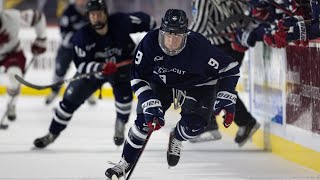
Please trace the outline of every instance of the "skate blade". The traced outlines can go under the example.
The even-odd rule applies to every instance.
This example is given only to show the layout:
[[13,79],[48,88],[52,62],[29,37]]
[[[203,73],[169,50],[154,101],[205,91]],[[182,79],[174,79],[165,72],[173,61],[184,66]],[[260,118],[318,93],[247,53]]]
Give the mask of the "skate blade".
[[254,126],[252,130],[246,139],[242,142],[237,145],[240,147],[241,147],[247,143],[247,142],[253,135],[260,127],[260,124],[257,122],[255,126]]
[[201,137],[197,137],[193,139],[188,140],[192,143],[196,143],[203,142],[212,141],[216,141],[222,139],[221,133],[220,135],[213,135],[212,133],[206,132],[208,134],[203,134],[199,136]]
[[111,178],[111,180],[119,180],[119,178],[115,175],[114,174]]

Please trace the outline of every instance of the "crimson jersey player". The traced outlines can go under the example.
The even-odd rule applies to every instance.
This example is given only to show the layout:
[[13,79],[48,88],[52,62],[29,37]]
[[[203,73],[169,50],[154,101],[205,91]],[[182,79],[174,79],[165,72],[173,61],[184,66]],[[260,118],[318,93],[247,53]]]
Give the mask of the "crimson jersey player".
[[15,108],[17,96],[19,95],[20,91],[20,84],[15,80],[14,75],[16,74],[20,76],[24,74],[25,69],[26,59],[21,46],[20,40],[18,36],[20,29],[24,27],[34,27],[36,34],[36,40],[32,43],[31,50],[34,55],[37,55],[46,52],[46,20],[45,16],[41,13],[37,11],[31,9],[22,11],[11,9],[9,10],[3,10],[0,14],[0,66],[5,68],[5,72],[9,79],[7,87],[7,92],[11,99],[7,105],[7,115],[9,120],[16,120],[16,115]]

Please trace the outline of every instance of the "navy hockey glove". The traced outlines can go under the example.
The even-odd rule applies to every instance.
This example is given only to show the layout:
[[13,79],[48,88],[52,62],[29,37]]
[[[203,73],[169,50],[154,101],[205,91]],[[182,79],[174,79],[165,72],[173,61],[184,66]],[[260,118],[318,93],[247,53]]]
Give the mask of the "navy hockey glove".
[[278,22],[278,30],[289,30],[289,28],[296,25],[296,23],[298,23],[300,21],[304,21],[304,18],[301,16],[291,16],[293,17],[289,16],[291,17],[287,17],[283,19],[280,19]]
[[236,94],[226,91],[221,91],[217,93],[217,98],[214,104],[213,111],[214,109],[214,115],[219,115],[222,110],[226,111],[225,112],[224,120],[223,125],[227,128],[231,125],[234,119],[235,113],[235,106],[237,98]]
[[[162,108],[162,106],[160,100],[156,99],[150,99],[141,104],[143,105],[142,106],[143,112],[145,118],[145,122],[146,122],[149,128],[153,128],[155,130],[157,130],[161,128],[165,123],[164,118],[164,114]],[[153,125],[153,123],[155,123],[155,128]]]
[[257,38],[255,32],[252,30],[243,30],[239,29],[238,31],[237,29],[237,34],[235,38],[234,42],[231,43],[232,48],[236,51],[240,52],[244,52],[250,47],[254,47],[257,40]]

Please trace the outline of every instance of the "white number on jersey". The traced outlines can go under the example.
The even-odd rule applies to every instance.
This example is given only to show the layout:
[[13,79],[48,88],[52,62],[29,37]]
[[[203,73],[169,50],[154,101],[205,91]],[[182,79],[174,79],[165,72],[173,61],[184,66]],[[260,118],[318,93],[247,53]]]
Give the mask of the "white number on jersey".
[[166,84],[166,75],[159,75],[160,79]]
[[77,46],[75,46],[75,51],[79,58],[80,57],[85,57],[86,56],[86,52]]
[[135,64],[139,65],[141,62],[143,54],[142,52],[138,50],[138,51],[135,58]]
[[135,16],[130,15],[129,18],[131,19],[131,23],[136,24],[141,24],[142,20],[141,22],[141,19]]
[[219,68],[219,64],[215,59],[211,58],[210,59],[208,63],[208,64],[214,68],[214,69],[218,69]]

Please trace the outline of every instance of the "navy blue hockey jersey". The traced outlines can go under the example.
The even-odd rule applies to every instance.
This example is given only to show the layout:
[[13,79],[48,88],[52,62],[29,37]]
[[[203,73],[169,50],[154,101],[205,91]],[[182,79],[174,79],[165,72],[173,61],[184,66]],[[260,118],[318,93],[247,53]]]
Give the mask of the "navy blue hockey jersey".
[[235,61],[210,43],[205,37],[198,33],[190,31],[185,48],[177,56],[168,56],[163,52],[158,43],[158,36],[159,30],[157,29],[148,33],[140,43],[137,49],[135,59],[135,63],[132,67],[131,76],[131,84],[132,88],[139,100],[143,102],[153,96],[153,94],[149,82],[154,82],[164,86],[182,90],[186,90],[197,87],[215,85],[220,78],[220,89],[223,90],[234,91],[236,85],[239,77],[239,63]]
[[74,4],[70,4],[65,10],[63,13],[63,14],[59,21],[60,31],[62,37],[62,41],[61,43],[63,47],[68,48],[72,48],[71,39],[75,31],[79,30],[81,28],[86,24],[88,23],[88,20],[86,15],[83,15],[77,11],[77,10]]
[[108,31],[106,35],[100,35],[92,28],[90,24],[86,25],[75,34],[72,41],[74,45],[75,54],[74,61],[77,68],[78,73],[88,73],[94,71],[96,71],[100,63],[109,62],[119,63],[120,62],[128,59],[132,59],[132,56],[135,48],[135,44],[132,40],[129,35],[131,33],[146,31],[149,31],[150,29],[155,27],[155,23],[152,18],[148,15],[144,13],[140,12],[127,14],[123,13],[118,13],[108,16]]

